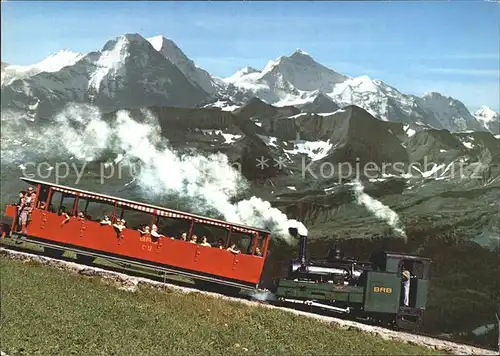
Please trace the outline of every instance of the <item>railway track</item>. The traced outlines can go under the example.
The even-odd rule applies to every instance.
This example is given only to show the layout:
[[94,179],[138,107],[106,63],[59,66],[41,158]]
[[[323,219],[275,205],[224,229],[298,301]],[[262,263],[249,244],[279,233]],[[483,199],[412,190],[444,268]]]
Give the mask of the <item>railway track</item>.
[[89,264],[82,264],[69,257],[56,258],[47,256],[41,251],[34,250],[20,245],[4,243],[3,238],[0,247],[0,254],[8,258],[20,260],[34,260],[51,266],[81,274],[111,279],[120,283],[122,289],[134,291],[141,285],[147,285],[162,289],[166,288],[176,290],[185,293],[206,293],[215,297],[235,301],[249,305],[280,309],[292,313],[319,320],[326,323],[335,324],[342,328],[351,329],[356,329],[371,333],[377,334],[386,339],[391,339],[416,344],[459,355],[499,355],[499,352],[469,343],[461,344],[448,340],[440,339],[428,334],[420,332],[413,333],[397,331],[377,326],[332,316],[279,306],[265,298],[266,292],[262,290],[262,294],[246,294],[237,296],[224,294],[205,289],[181,279],[173,280],[171,275],[167,275],[164,271],[153,273],[132,269],[125,264],[105,265],[95,263]]

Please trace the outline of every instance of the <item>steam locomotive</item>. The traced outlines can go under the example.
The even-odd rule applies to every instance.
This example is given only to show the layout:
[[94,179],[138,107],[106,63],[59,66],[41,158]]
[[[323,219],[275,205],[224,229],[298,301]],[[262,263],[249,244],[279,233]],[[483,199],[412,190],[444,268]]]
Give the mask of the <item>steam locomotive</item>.
[[[342,315],[348,315],[357,319],[362,319],[405,330],[415,330],[420,326],[427,302],[429,283],[429,275],[431,260],[423,257],[383,251],[372,254],[369,261],[361,261],[351,258],[345,257],[338,246],[331,250],[324,259],[306,259],[307,241],[307,233],[291,227],[289,233],[299,239],[299,249],[298,258],[290,262],[287,278],[276,279],[274,290],[275,297],[284,305],[300,305],[310,308],[316,308]],[[405,269],[410,272],[409,302],[404,305],[404,292],[402,282],[402,273]]]

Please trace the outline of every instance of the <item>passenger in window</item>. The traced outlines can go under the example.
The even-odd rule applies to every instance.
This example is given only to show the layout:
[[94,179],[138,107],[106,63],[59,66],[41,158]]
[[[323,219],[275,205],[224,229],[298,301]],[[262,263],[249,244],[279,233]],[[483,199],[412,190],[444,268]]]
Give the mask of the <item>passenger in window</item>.
[[201,240],[201,241],[200,245],[203,246],[211,247],[211,246],[207,241],[207,237],[205,236],[203,236]]
[[187,240],[187,233],[185,232],[181,234],[180,240],[185,241]]
[[227,247],[227,251],[228,251],[234,254],[239,254],[240,252],[241,251],[237,248],[236,244],[232,244],[228,249]]
[[151,232],[151,236],[155,238],[157,238],[166,237],[158,232],[158,228],[157,225],[153,224],[152,227]]
[[127,227],[125,225],[125,220],[123,219],[117,219],[117,221],[112,226],[120,232]]
[[217,242],[216,246],[214,246],[220,249],[224,249],[224,241],[221,239],[220,238]]
[[58,215],[60,215],[64,217],[64,219],[60,226],[62,226],[70,221],[70,215],[66,212],[66,208],[63,206],[62,206],[59,211]]
[[112,223],[108,216],[107,215],[106,213],[103,218],[100,222],[101,225],[112,225]]
[[80,211],[77,216],[78,219],[81,220],[85,220],[86,218],[85,214],[83,213],[85,212]]
[[254,255],[261,257],[262,255],[262,253],[259,247],[256,247]]
[[141,236],[145,235],[146,234],[150,234],[150,227],[146,225],[142,231],[140,228],[136,230],[140,232]]
[[194,234],[193,234],[190,239],[189,243],[191,243],[196,244],[197,242],[197,236]]

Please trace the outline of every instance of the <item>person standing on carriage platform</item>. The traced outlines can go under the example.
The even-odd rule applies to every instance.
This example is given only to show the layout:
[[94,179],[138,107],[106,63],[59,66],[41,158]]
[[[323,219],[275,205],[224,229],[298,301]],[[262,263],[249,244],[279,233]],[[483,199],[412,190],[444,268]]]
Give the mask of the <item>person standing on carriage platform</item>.
[[27,195],[29,200],[30,208],[30,214],[32,211],[35,207],[36,196],[36,192],[33,187],[30,186],[28,189],[28,191]]
[[21,213],[24,205],[26,201],[26,196],[27,192],[23,190],[19,192],[19,199],[16,205],[17,210],[15,211],[17,212],[16,219],[15,224],[16,222],[16,231],[20,231],[21,227]]
[[29,194],[24,194],[22,198],[20,200],[20,204],[18,207],[18,230],[19,232],[19,227],[21,227],[21,233],[25,233],[26,231],[26,227],[28,220],[28,214],[29,216],[31,206],[30,205]]

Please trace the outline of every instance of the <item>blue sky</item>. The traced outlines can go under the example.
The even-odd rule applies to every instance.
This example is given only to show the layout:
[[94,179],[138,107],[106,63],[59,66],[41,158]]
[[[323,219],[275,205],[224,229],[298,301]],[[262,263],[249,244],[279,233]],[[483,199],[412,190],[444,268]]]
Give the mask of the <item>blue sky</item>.
[[500,105],[500,56],[500,3],[496,2],[454,0],[445,2],[414,1],[366,2],[112,2],[18,2],[10,0],[2,3],[2,31],[1,36],[2,62],[22,65],[33,64],[62,49],[84,52],[101,49],[107,40],[126,33],[138,33],[146,37],[162,35],[173,40],[190,58],[213,75],[224,77],[247,65],[262,69],[268,61],[291,53],[297,48],[303,49],[324,65],[351,76],[364,75],[383,80],[405,93],[420,94],[429,91],[436,91],[457,98],[473,109],[484,104],[498,110]]

